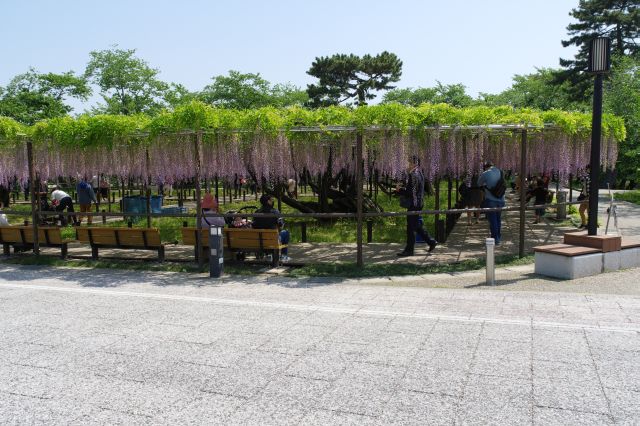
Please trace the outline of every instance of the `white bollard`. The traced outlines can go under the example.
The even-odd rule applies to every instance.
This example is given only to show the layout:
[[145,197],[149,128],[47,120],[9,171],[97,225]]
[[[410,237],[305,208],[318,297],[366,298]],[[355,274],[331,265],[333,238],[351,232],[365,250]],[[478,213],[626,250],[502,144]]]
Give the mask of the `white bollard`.
[[495,241],[493,238],[486,238],[486,284],[491,286],[495,285],[495,259],[494,255]]

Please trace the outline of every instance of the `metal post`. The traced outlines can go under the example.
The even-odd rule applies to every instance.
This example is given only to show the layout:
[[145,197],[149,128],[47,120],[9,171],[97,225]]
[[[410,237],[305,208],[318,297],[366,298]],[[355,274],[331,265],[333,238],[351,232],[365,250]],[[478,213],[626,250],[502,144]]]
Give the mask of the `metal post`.
[[[208,235],[210,251],[209,255],[210,277],[213,278],[218,278],[222,275],[224,263],[223,248],[223,228],[218,226],[210,226]],[[200,253],[199,258],[200,259],[204,258]]]
[[588,221],[588,235],[597,235],[598,205],[599,180],[600,164],[600,156],[602,109],[602,96],[603,74],[597,74],[595,78],[594,87],[593,109],[592,120],[591,151],[590,162],[590,181]]
[[38,226],[39,217],[37,209],[38,209],[36,195],[37,197],[34,164],[33,148],[32,143],[29,139],[27,142],[27,155],[30,186],[32,217],[33,241],[33,250],[35,255],[39,256],[39,243]]
[[526,128],[522,130],[521,145],[520,172],[520,207],[519,214],[520,212],[519,223],[519,257],[522,258],[525,254],[525,220],[526,196],[525,179],[527,167],[526,159],[527,147],[527,129]]
[[202,239],[201,208],[201,195],[200,180],[201,158],[201,150],[200,152],[202,134],[200,131],[196,133],[194,141],[195,179],[196,207],[197,212],[196,213],[196,247],[198,254],[198,262],[200,270],[204,265],[204,257],[202,254],[202,250],[203,244]]
[[356,176],[357,198],[357,266],[362,268],[363,264],[363,193],[362,170],[363,154],[362,150],[363,146],[363,137],[361,132],[359,131],[356,137]]
[[486,284],[491,286],[495,285],[495,259],[494,255],[495,241],[493,238],[486,238]]

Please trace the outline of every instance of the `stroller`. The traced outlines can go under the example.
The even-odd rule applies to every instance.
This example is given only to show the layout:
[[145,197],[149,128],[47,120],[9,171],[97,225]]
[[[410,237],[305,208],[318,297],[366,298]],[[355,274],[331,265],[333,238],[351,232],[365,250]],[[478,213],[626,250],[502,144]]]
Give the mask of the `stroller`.
[[[259,209],[255,206],[245,206],[237,210],[232,210],[225,212],[225,215],[241,214],[252,213]],[[247,220],[242,226],[238,226],[238,224],[235,220],[236,218],[232,216],[225,217],[225,222],[229,228],[237,228],[250,227],[250,221]],[[247,252],[237,251],[235,256],[237,260],[241,261],[245,260]],[[256,258],[260,258],[264,255],[261,253],[256,253]]]

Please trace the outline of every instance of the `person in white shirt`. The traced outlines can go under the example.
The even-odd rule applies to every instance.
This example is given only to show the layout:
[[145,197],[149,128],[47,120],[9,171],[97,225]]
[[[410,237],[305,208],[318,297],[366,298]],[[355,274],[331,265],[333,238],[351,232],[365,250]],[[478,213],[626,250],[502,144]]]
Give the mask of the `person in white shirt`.
[[[65,191],[60,190],[58,186],[53,186],[52,191],[51,198],[54,205],[56,211],[61,212],[65,211],[72,213],[74,212],[73,200]],[[62,226],[66,226],[68,222],[68,217],[72,220],[74,225],[79,225],[76,216],[74,215],[67,217],[61,215],[60,219]]]
[[[10,224],[8,221],[7,217],[4,213],[0,213],[0,226],[10,226]],[[0,203],[0,210],[3,209],[4,209],[4,205],[1,201]]]

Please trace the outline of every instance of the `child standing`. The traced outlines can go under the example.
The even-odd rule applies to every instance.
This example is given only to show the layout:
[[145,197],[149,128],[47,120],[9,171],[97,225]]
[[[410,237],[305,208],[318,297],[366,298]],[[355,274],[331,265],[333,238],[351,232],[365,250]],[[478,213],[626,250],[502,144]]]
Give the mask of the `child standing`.
[[[526,201],[529,202],[531,198],[534,198],[534,206],[545,205],[549,192],[545,187],[544,179],[538,179],[536,182],[536,187],[529,191],[527,197]],[[535,217],[534,224],[538,224],[545,213],[545,208],[535,208]]]

